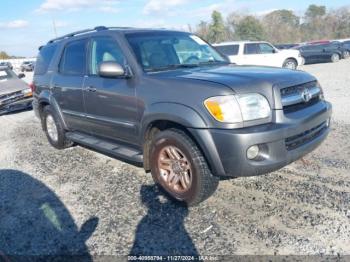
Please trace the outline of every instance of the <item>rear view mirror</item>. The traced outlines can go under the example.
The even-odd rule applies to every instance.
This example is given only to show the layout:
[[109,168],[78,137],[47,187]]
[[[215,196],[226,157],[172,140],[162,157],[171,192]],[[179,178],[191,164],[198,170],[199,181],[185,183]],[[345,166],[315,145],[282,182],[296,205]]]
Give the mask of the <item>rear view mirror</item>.
[[103,62],[99,65],[98,72],[101,77],[114,78],[125,76],[125,71],[123,67],[119,64],[115,62],[109,61],[107,62]]
[[23,78],[25,77],[25,74],[21,73],[19,75],[18,73],[18,78],[22,79]]

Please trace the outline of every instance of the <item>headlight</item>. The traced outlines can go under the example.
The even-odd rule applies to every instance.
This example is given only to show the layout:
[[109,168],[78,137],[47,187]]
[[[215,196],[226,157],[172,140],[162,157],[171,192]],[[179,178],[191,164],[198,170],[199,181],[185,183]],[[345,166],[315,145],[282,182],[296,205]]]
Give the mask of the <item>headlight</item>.
[[237,96],[243,118],[243,121],[249,121],[253,120],[266,118],[270,116],[271,112],[271,109],[269,104],[266,98],[263,96],[259,94],[246,94],[244,95],[239,95]]
[[221,96],[208,98],[204,103],[206,107],[209,112],[217,121],[227,123],[235,123],[260,119],[266,118],[270,116],[271,112],[270,106],[266,98],[259,94],[243,94],[245,95],[227,96]]
[[23,90],[22,89],[22,94],[25,96],[32,96],[32,92],[30,88],[27,89]]

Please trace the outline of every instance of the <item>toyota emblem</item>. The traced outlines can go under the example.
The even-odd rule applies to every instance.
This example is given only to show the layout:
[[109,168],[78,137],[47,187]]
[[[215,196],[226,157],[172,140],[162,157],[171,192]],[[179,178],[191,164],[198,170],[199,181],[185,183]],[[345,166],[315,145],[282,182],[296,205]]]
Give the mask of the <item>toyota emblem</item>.
[[302,98],[305,103],[309,102],[311,100],[312,96],[308,89],[306,88],[302,90],[301,95]]

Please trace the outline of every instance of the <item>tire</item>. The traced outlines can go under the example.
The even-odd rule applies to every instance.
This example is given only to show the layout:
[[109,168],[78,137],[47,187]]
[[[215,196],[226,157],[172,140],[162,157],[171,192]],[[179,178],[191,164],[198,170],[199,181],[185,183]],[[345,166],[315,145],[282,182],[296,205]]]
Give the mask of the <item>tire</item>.
[[289,69],[296,70],[298,65],[296,61],[294,59],[290,59],[290,57],[288,60],[287,58],[283,64],[283,68],[287,68]]
[[[215,191],[219,182],[219,177],[213,176],[203,155],[191,138],[188,137],[183,131],[176,129],[170,129],[157,133],[151,143],[150,155],[151,169],[152,176],[155,183],[171,197],[176,200],[183,202],[189,206],[193,206],[196,205],[210,197]],[[171,180],[164,178],[166,171],[160,163],[160,161],[173,161],[167,168],[171,168],[173,170],[177,170],[177,174],[173,173],[175,177]],[[181,160],[174,160],[162,158],[169,149],[177,150],[177,155],[182,156]],[[182,172],[181,165],[189,166],[189,171]],[[178,181],[176,185],[172,187],[169,182]],[[183,186],[184,182],[189,181],[187,189]],[[178,165],[176,161],[183,161],[184,163]],[[168,179],[170,177],[171,171],[169,171]],[[191,179],[184,179],[185,176]]]
[[340,55],[336,53],[332,54],[331,58],[331,62],[335,63],[340,61]]
[[[64,149],[72,146],[74,144],[70,140],[66,139],[65,135],[65,131],[61,122],[55,111],[53,110],[51,106],[46,106],[43,110],[41,117],[42,126],[45,133],[50,144],[57,149]],[[56,129],[56,135],[58,136],[53,136],[53,133],[51,133],[55,131],[51,129]]]
[[350,51],[344,51],[343,53],[343,57],[344,59],[348,59],[350,56]]

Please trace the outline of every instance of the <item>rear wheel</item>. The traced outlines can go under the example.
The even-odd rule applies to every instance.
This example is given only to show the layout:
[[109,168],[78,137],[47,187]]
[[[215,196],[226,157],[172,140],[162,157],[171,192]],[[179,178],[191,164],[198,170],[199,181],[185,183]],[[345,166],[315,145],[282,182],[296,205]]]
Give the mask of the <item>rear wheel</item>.
[[340,55],[336,53],[334,53],[331,57],[331,61],[334,63],[339,61],[340,59]]
[[344,51],[343,53],[343,57],[344,59],[348,59],[350,56],[350,52],[348,51]]
[[175,129],[170,129],[159,133],[153,138],[151,149],[151,170],[152,176],[156,184],[160,186],[166,193],[176,200],[184,202],[189,205],[196,205],[208,198],[215,192],[219,182],[219,178],[212,175],[207,163],[202,154],[194,142],[183,131]]
[[43,128],[48,140],[52,146],[58,149],[63,149],[71,146],[74,144],[70,140],[66,139],[65,135],[65,131],[61,122],[55,111],[53,110],[51,106],[46,106],[43,110],[41,117],[42,124]]
[[298,65],[296,61],[293,59],[286,59],[286,60],[283,65],[283,68],[287,68],[289,69],[296,70]]

